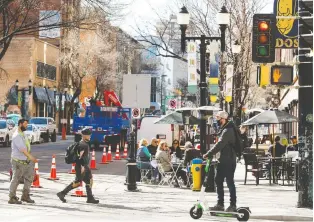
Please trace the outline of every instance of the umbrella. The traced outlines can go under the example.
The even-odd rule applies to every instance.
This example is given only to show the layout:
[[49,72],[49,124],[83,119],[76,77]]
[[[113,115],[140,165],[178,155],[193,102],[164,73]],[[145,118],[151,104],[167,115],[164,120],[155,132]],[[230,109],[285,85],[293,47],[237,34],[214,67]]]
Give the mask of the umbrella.
[[185,107],[174,110],[177,112],[188,111],[217,111],[221,110],[220,108],[213,106],[203,106],[199,107]]
[[244,125],[250,125],[269,124],[279,124],[284,123],[297,122],[298,120],[298,118],[286,112],[277,110],[267,110],[249,119],[243,123],[241,124]]
[[162,117],[154,122],[154,124],[168,124],[185,125],[185,124],[192,125],[198,125],[200,122],[200,120],[193,116],[186,116],[184,117],[183,113],[175,112],[173,112],[167,115]]

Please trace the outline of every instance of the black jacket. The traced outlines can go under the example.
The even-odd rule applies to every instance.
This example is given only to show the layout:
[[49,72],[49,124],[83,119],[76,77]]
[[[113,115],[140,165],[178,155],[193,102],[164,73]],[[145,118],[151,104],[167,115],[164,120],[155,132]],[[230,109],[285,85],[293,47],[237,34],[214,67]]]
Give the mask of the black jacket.
[[172,154],[175,152],[176,157],[180,159],[182,159],[182,151],[180,147],[181,146],[179,146],[175,148],[172,146],[170,148],[171,152],[169,153]]
[[201,154],[200,150],[198,150],[194,148],[189,148],[185,150],[184,162],[184,166],[188,166],[186,165],[191,162],[193,159],[197,158],[201,158]]
[[157,146],[149,145],[147,147],[151,155],[155,156],[157,151],[158,146],[157,148]]
[[218,133],[217,135],[219,138],[218,142],[214,145],[214,147],[205,154],[208,158],[209,154],[214,155],[220,152],[220,157],[219,154],[217,159],[218,159],[220,163],[225,163],[236,162],[236,153],[234,149],[236,142],[236,138],[234,130],[236,126],[234,124],[232,121],[228,121],[222,128]]

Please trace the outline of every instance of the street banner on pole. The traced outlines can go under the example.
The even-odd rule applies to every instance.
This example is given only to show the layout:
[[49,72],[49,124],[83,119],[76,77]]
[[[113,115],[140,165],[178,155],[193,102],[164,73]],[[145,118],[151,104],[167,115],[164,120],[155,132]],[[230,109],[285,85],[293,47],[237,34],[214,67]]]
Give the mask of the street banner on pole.
[[232,101],[232,97],[233,83],[233,67],[234,69],[233,65],[227,65],[226,71],[226,75],[225,92],[225,101],[229,103],[230,102]]
[[196,55],[197,57],[196,50],[196,43],[194,42],[188,42],[187,52],[188,68],[188,86],[197,85],[197,62]]

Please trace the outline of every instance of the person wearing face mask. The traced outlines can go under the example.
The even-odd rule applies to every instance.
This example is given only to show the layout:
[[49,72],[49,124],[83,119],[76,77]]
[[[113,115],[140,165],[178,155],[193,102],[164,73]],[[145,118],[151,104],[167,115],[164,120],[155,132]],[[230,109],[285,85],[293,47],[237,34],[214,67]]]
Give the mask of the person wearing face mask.
[[[35,203],[35,201],[30,198],[30,188],[33,181],[34,175],[34,165],[37,161],[37,159],[31,155],[31,148],[30,143],[27,138],[24,134],[27,128],[28,122],[26,119],[20,119],[18,122],[18,129],[14,133],[12,137],[12,142],[11,146],[12,150],[11,157],[11,161],[13,173],[12,179],[10,183],[9,194],[9,199],[8,204],[22,204],[22,201],[29,203]],[[16,197],[16,191],[22,177],[24,178],[24,182],[23,193],[20,202],[18,197]]]
[[93,179],[90,168],[89,169],[90,155],[90,146],[89,144],[92,132],[90,128],[85,128],[81,130],[82,138],[82,139],[77,146],[78,159],[77,159],[75,167],[76,175],[75,181],[70,184],[62,191],[58,193],[57,194],[57,195],[62,202],[66,202],[66,201],[65,197],[67,193],[73,189],[78,187],[83,180],[86,186],[87,200],[86,202],[89,203],[98,204],[100,200],[96,200],[92,194],[92,189]]
[[225,211],[231,212],[235,212],[237,208],[236,205],[236,190],[234,180],[234,175],[236,167],[236,160],[237,158],[235,149],[237,136],[236,138],[235,132],[236,126],[232,121],[228,121],[228,113],[224,111],[220,111],[216,114],[217,124],[219,125],[220,129],[217,135],[219,137],[218,141],[213,148],[203,155],[203,158],[210,158],[214,155],[216,155],[218,162],[216,170],[217,170],[215,180],[217,188],[218,199],[217,204],[209,210],[216,211],[224,211],[224,187],[223,185],[225,177],[229,189],[230,195],[230,206]]

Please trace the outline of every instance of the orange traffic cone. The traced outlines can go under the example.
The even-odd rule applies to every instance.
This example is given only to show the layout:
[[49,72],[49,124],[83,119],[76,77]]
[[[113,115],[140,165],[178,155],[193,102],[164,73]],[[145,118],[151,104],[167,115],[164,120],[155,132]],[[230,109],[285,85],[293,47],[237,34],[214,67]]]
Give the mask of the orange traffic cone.
[[100,164],[108,164],[107,160],[106,149],[104,146],[103,152],[102,161],[101,160]]
[[80,197],[84,197],[88,196],[85,194],[82,185],[83,187],[83,183],[81,182],[79,187],[75,190],[73,194],[71,194],[71,196]]
[[56,170],[56,164],[55,155],[52,156],[52,160],[51,171],[50,178],[47,179],[50,180],[59,180],[59,178],[57,178],[56,173],[57,173]]
[[111,149],[111,145],[110,144],[108,150],[107,161],[109,162],[113,162],[112,159]]
[[128,154],[128,145],[129,144],[125,143],[123,155],[123,158],[126,159]]
[[120,155],[119,146],[117,143],[116,153],[115,154],[115,158],[113,159],[117,160],[120,160]]
[[92,157],[90,163],[90,169],[93,170],[97,170],[96,165],[95,155],[95,151],[93,149],[92,153]]
[[73,163],[71,169],[72,170],[68,173],[71,174],[76,174],[75,167],[75,165],[77,164]]
[[38,167],[38,163],[35,163],[35,168],[34,166],[35,172],[35,179],[34,177],[33,183],[31,187],[36,188],[42,188],[42,186],[40,186],[39,173]]

